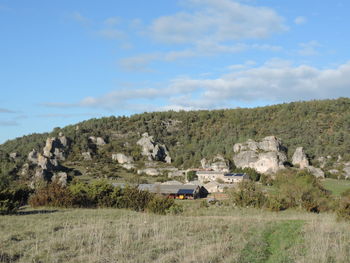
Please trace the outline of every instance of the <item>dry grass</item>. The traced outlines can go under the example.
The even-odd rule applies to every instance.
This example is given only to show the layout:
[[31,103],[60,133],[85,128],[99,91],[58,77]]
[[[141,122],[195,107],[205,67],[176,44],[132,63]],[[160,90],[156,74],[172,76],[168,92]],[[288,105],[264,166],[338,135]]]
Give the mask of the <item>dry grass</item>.
[[[97,210],[81,209],[73,209],[59,210],[53,213],[6,216],[0,217],[0,262],[130,262],[347,262],[350,257],[350,225],[346,223],[337,223],[334,216],[330,214],[317,215],[294,211],[275,213],[252,209],[234,209],[230,207],[213,207],[199,209],[197,202],[192,205],[187,204],[186,212],[179,216],[161,216],[116,209],[101,209]],[[295,222],[295,236],[290,236],[287,231],[283,237],[284,226],[293,227]],[[285,238],[288,243],[280,244]],[[277,243],[270,239],[280,239]]]

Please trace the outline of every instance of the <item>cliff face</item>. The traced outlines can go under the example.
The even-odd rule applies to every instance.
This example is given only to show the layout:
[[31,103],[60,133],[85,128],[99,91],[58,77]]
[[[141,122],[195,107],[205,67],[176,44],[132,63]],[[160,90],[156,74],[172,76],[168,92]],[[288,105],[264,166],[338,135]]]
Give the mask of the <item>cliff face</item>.
[[273,136],[269,136],[258,142],[251,140],[246,141],[248,142],[235,144],[233,147],[234,151],[234,155],[233,160],[236,166],[240,168],[252,168],[261,173],[274,173],[281,169],[285,168],[285,164],[287,161],[287,148],[283,146],[281,140]]

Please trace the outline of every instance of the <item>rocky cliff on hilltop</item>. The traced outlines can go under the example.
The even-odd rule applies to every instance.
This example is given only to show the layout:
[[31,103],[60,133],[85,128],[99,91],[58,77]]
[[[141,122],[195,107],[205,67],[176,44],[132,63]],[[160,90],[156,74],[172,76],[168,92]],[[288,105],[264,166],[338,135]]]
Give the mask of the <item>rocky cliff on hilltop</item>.
[[281,140],[273,136],[269,136],[258,142],[250,140],[244,143],[238,143],[233,146],[234,152],[235,153],[233,159],[235,165],[240,168],[252,168],[261,173],[274,173],[281,169],[285,168],[285,164],[287,161],[287,149],[282,144]]

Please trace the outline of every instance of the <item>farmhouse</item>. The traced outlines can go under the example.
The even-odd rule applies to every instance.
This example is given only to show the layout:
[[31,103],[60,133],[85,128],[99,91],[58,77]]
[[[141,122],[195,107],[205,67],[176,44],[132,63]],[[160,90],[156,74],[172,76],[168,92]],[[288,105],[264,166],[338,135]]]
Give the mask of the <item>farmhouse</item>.
[[248,180],[249,178],[250,177],[246,174],[240,173],[229,173],[217,171],[197,171],[196,174],[198,178],[199,182],[203,183],[208,182],[221,181],[224,183],[235,183],[240,182],[244,180]]
[[156,193],[159,194],[175,199],[194,199],[199,198],[206,197],[208,193],[206,189],[203,187],[198,185],[190,184],[186,185],[180,184],[140,184],[138,187],[139,190],[148,191],[152,193]]

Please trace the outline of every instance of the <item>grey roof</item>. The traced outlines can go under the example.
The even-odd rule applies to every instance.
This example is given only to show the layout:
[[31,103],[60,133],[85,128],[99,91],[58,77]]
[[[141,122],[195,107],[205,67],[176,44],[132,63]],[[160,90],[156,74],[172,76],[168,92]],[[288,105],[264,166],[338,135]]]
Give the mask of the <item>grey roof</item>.
[[206,174],[221,174],[219,175],[223,174],[226,174],[226,172],[216,171],[197,171],[196,173],[197,175]]
[[149,184],[140,184],[138,187],[139,190],[148,191],[153,193],[170,194],[180,194],[180,192],[185,193],[194,193],[197,189],[200,186],[196,185],[185,185],[181,184],[175,185],[169,185]]

